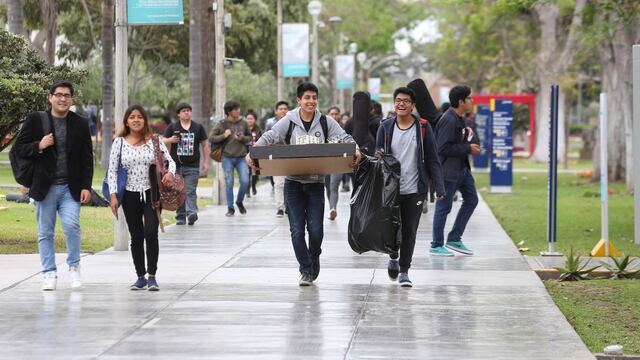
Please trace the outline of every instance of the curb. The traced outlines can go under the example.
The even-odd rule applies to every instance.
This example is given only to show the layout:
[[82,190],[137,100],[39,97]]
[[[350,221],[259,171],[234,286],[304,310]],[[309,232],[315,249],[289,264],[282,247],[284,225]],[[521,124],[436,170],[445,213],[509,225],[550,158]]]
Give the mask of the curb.
[[597,360],[640,360],[640,355],[609,355],[601,353],[596,353],[598,354],[593,354],[595,355]]

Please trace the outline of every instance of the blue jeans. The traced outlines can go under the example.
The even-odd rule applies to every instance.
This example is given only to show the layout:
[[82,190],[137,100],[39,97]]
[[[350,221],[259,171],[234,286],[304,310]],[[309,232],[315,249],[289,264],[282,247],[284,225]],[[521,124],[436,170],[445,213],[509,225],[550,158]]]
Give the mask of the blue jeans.
[[227,205],[229,209],[234,209],[233,195],[234,173],[234,167],[238,174],[240,181],[240,187],[238,191],[236,202],[241,203],[243,202],[245,194],[248,188],[249,180],[249,169],[246,162],[245,157],[222,157],[222,163],[225,179],[225,190]]
[[186,199],[183,205],[178,208],[176,212],[176,220],[185,220],[187,216],[198,213],[197,199],[197,195],[196,191],[199,177],[199,167],[194,167],[182,166],[177,169],[176,173],[181,175],[184,178],[186,194]]
[[77,266],[80,261],[80,202],[74,200],[67,184],[51,185],[51,186],[44,200],[35,202],[36,206],[36,218],[38,226],[38,244],[39,252],[43,269],[43,272],[56,271],[55,250],[54,240],[56,220],[56,214],[59,213],[63,231],[66,240],[67,252],[67,264],[70,266]]
[[[312,269],[312,258],[316,258],[320,256],[323,237],[324,192],[324,185],[320,183],[303,184],[297,181],[285,180],[284,189],[284,194],[285,202],[288,212],[292,244],[299,266],[299,272],[311,273]],[[308,248],[305,239],[305,224],[309,235],[309,245]]]
[[460,241],[468,222],[478,203],[478,197],[476,191],[474,179],[469,169],[465,169],[463,173],[457,181],[451,181],[445,180],[445,199],[437,201],[433,221],[433,240],[430,247],[440,247],[444,245],[444,230],[447,217],[452,208],[453,196],[458,189],[463,197],[463,202],[456,217],[453,227],[447,237],[447,241],[456,242]]

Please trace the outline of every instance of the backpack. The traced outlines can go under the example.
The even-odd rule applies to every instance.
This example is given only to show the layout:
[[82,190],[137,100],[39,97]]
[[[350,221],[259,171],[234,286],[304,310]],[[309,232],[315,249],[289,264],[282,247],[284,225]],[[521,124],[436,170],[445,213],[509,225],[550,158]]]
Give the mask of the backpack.
[[[222,152],[224,148],[224,147],[228,141],[228,138],[219,143],[211,143],[210,158],[215,161],[217,162],[221,162],[222,156]],[[227,129],[225,120],[222,120],[223,132]]]
[[[324,137],[324,143],[328,143],[328,133],[329,133],[327,120],[325,115],[323,114],[320,118],[320,122],[322,129]],[[289,145],[292,134],[292,131],[295,125],[296,124],[291,121],[290,121],[288,130],[285,137],[285,144]]]
[[[9,156],[13,174],[17,183],[28,188],[31,187],[33,179],[35,167],[36,159],[23,157],[18,154],[15,146],[13,146],[10,151]],[[43,133],[48,134],[51,130],[51,120],[46,112],[40,110],[38,113],[42,122]],[[21,127],[17,137],[18,139],[23,130]]]

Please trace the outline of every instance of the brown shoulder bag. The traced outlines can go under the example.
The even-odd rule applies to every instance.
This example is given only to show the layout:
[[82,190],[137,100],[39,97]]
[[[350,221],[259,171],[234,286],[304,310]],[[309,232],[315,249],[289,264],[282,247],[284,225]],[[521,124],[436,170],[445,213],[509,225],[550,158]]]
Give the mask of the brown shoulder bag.
[[[171,211],[175,211],[185,202],[186,196],[185,184],[182,176],[176,173],[170,186],[165,186],[162,182],[163,176],[168,172],[167,165],[167,161],[165,161],[159,143],[159,137],[155,135],[152,138],[155,160],[155,169],[156,181],[159,192],[159,199],[154,199],[153,202],[154,208],[159,212],[160,209],[165,209]],[[162,222],[159,217],[161,227],[163,230]]]

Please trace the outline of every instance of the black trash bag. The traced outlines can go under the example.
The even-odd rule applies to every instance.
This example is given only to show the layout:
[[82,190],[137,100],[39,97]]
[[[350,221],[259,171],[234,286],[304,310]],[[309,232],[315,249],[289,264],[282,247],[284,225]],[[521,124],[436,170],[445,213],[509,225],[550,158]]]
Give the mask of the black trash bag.
[[389,254],[398,254],[401,239],[400,232],[400,212],[398,204],[400,179],[400,164],[392,155],[384,155],[380,158],[364,156],[355,174],[354,184],[355,188],[350,201],[351,209],[348,231],[348,242],[354,252],[361,253],[373,251]]
[[110,203],[102,197],[92,188],[91,191],[91,197],[89,202],[85,204],[81,204],[82,206],[101,207],[106,207],[110,206]]

